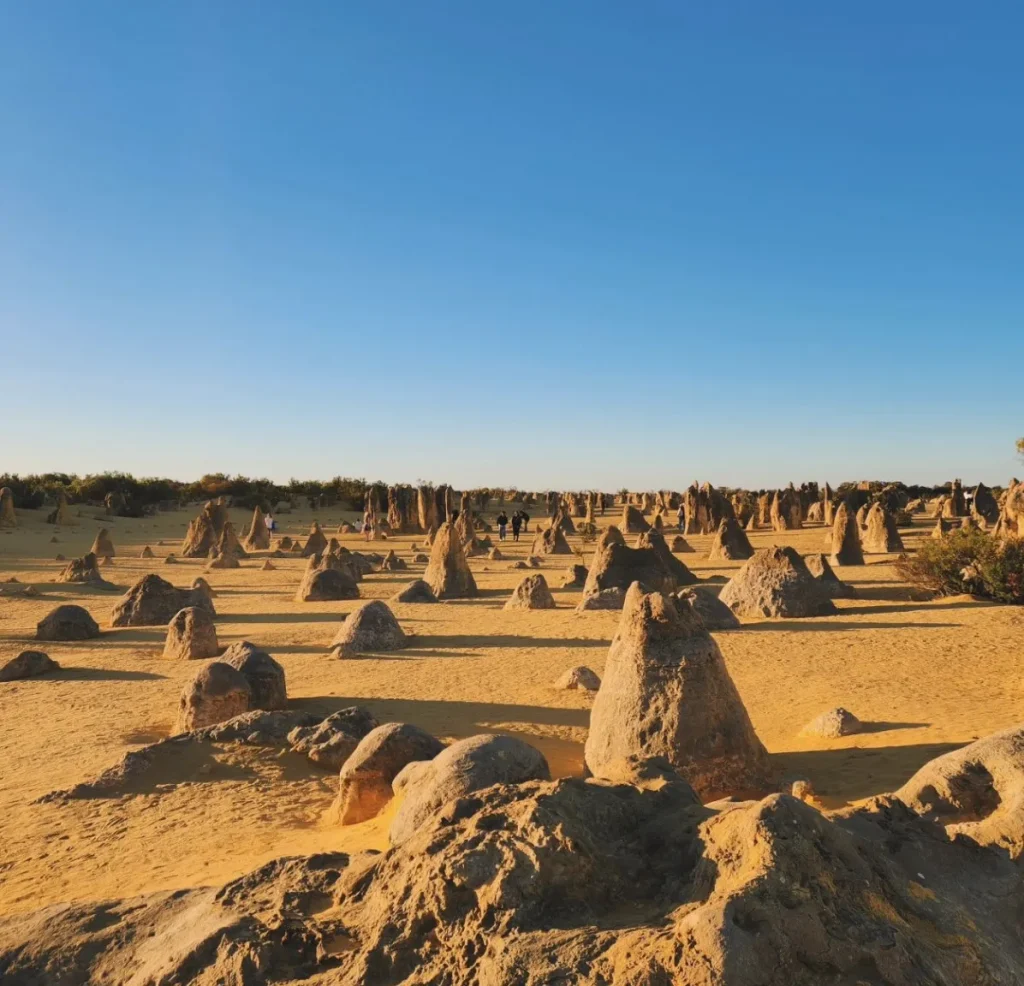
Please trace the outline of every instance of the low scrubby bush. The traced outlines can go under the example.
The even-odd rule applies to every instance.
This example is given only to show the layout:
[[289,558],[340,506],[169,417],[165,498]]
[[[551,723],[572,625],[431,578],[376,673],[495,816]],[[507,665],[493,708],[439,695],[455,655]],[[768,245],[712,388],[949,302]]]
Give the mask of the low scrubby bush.
[[968,528],[954,531],[942,538],[926,540],[914,556],[902,558],[896,565],[902,577],[912,584],[945,595],[970,593],[1004,603],[1024,604],[1024,538],[998,538],[977,529]]

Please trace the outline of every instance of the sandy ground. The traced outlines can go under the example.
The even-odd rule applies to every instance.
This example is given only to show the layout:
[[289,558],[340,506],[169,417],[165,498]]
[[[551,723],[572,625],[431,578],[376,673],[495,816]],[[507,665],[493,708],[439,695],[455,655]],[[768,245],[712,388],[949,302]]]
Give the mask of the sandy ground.
[[[54,583],[58,554],[83,555],[101,525],[109,528],[119,555],[104,575],[123,589],[151,570],[183,587],[204,569],[201,560],[164,566],[163,555],[177,550],[191,514],[177,511],[139,520],[102,518],[85,507],[72,528],[46,526],[43,511],[21,511],[18,530],[0,532],[0,581],[13,576],[40,589],[38,599],[0,596],[0,662],[30,645],[36,624],[53,606],[70,601],[86,606],[103,629],[101,638],[81,644],[49,644],[43,648],[63,666],[57,675],[0,686],[0,913],[19,912],[57,901],[93,899],[228,880],[276,856],[385,846],[387,817],[340,830],[321,822],[333,795],[335,778],[295,754],[226,747],[197,755],[119,798],[34,805],[40,795],[90,779],[131,749],[169,735],[183,684],[196,673],[198,662],[164,661],[162,629],[109,629],[110,610],[119,594]],[[892,789],[932,756],[1020,720],[1024,613],[963,599],[920,602],[898,581],[890,556],[873,556],[865,567],[838,571],[858,588],[860,599],[840,602],[836,618],[748,622],[739,630],[716,635],[757,730],[785,777],[808,776],[827,803],[835,805]],[[503,599],[524,574],[505,562],[471,561],[482,597],[437,605],[394,605],[402,625],[417,635],[410,649],[383,659],[337,660],[328,655],[328,645],[352,603],[302,604],[292,599],[304,564],[298,557],[275,560],[276,572],[259,571],[260,557],[206,576],[216,591],[220,643],[249,639],[266,648],[285,666],[292,706],[328,713],[359,701],[382,719],[411,721],[445,738],[487,731],[513,731],[544,751],[556,775],[579,773],[591,699],[585,694],[555,691],[550,685],[566,668],[585,663],[600,674],[619,613],[573,611],[579,590],[559,590],[567,559],[544,564],[559,607],[553,611],[503,612]],[[869,732],[835,741],[798,737],[802,724],[840,703],[869,723]],[[364,598],[388,597],[425,567],[411,563],[413,536],[387,542],[410,562],[410,572],[372,575],[360,585]],[[784,542],[805,553],[823,549],[824,530],[813,527],[783,535],[753,533],[755,547]],[[740,563],[706,563],[709,538],[693,537],[697,553],[679,556],[700,575],[730,574]],[[284,534],[305,536],[313,515],[309,511],[278,517]],[[334,509],[318,516],[328,533],[353,516]],[[903,536],[909,547],[931,527],[923,519]],[[528,554],[529,538],[506,549],[512,560]],[[232,511],[236,530],[244,532],[250,513]],[[146,543],[158,554],[152,561],[137,557]],[[351,535],[340,540],[357,549],[363,539]]]

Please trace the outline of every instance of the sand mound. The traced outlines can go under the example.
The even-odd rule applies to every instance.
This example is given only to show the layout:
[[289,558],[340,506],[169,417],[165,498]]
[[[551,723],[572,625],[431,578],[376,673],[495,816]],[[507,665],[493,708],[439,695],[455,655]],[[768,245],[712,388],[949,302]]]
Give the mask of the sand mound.
[[671,598],[660,593],[644,593],[637,584],[629,589],[618,628],[607,658],[602,683],[592,709],[585,751],[586,766],[599,778],[621,758],[663,756],[693,787],[704,801],[768,790],[773,780],[767,753],[755,733],[717,645],[691,608],[678,608]]
[[812,576],[802,558],[793,548],[776,546],[757,552],[724,587],[718,598],[740,616],[789,617],[805,617],[831,615],[837,612],[836,607],[816,579]]

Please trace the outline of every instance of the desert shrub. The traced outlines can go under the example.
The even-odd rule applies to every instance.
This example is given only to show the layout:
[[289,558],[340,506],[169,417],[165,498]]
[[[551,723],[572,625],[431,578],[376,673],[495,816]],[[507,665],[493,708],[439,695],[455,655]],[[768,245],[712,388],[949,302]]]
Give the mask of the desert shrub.
[[981,530],[968,528],[955,531],[943,538],[924,541],[915,556],[902,558],[896,563],[900,573],[909,583],[946,595],[973,593],[1002,603],[1024,604],[1024,538],[995,538]]

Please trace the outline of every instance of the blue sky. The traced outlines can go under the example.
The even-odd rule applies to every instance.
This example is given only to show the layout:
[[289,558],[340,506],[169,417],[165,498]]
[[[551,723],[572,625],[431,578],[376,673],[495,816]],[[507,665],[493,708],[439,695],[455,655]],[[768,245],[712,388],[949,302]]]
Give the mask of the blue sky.
[[1024,9],[1011,3],[793,3],[449,2],[0,2],[0,391],[5,409],[0,471],[125,469],[188,478],[213,470],[283,478],[341,475],[529,487],[679,487],[696,478],[729,485],[874,478],[1003,482],[1021,468],[1012,447],[1024,428],[1024,67],[1019,55]]

